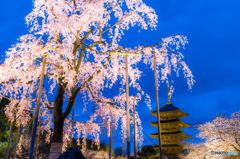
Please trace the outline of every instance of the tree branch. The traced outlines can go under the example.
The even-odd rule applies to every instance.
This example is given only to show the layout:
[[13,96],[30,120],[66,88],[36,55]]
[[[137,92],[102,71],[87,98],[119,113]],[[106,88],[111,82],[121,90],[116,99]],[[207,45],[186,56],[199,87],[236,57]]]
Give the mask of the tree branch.
[[221,137],[219,137],[221,140],[230,145],[234,148],[235,148],[236,152],[237,150],[239,154],[240,152],[240,150],[237,148],[232,144],[227,142]]
[[[85,49],[82,49],[80,53],[80,57],[76,68],[74,69],[78,72],[80,65],[81,67],[81,62],[82,62]],[[80,45],[84,42],[84,40],[95,30],[91,29],[90,30],[83,38],[80,42]],[[79,47],[79,46],[76,46],[76,49],[74,46],[74,50],[73,54],[75,55]]]
[[50,107],[50,106],[46,104],[45,106],[50,110],[54,109],[54,107]]
[[0,83],[0,85],[5,84],[8,82],[17,81],[15,80],[11,79],[5,82]]
[[[102,70],[99,70],[91,76],[77,89],[75,91],[72,96],[69,100],[67,107],[64,113],[62,113],[62,117],[65,118],[66,118],[66,117],[70,112],[71,111],[74,100],[75,99],[77,94],[78,94],[80,90],[84,88],[88,82],[89,82],[93,79],[95,75],[100,73]],[[107,66],[109,63],[111,59],[111,55],[109,55],[108,61],[104,64],[103,68],[107,67]]]
[[88,89],[93,99],[94,99],[99,103],[106,103],[112,106],[116,106],[119,102],[115,103],[111,102],[105,102],[100,100],[96,97],[93,95],[93,93],[87,83],[86,86]]
[[80,53],[80,57],[77,65],[75,69],[78,74],[79,67],[80,69],[81,62],[82,62],[85,49],[82,49]]
[[76,2],[77,1],[73,0],[74,5],[76,10],[76,14],[79,15],[77,7]]
[[95,30],[91,29],[90,30],[83,38],[80,42],[83,43],[86,38]]
[[118,24],[120,24],[124,19],[134,13],[129,13],[131,14],[124,15],[122,19],[121,19],[117,22],[105,30],[101,32],[104,33],[112,28]]
[[64,120],[69,114],[71,110],[75,99],[78,93],[74,92],[74,89],[72,89],[72,95],[69,99],[67,107],[64,112],[63,114],[62,112],[62,116]]

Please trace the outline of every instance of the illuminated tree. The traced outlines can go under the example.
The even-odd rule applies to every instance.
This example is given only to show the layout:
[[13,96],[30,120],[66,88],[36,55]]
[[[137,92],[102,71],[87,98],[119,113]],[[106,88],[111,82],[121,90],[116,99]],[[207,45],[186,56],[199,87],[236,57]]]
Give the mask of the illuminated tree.
[[200,133],[196,136],[204,140],[202,142],[198,144],[192,144],[188,143],[183,147],[186,149],[190,151],[188,155],[183,157],[186,158],[210,158],[216,158],[216,159],[221,157],[224,158],[237,157],[234,155],[231,156],[227,155],[216,155],[212,156],[210,151],[237,151],[240,156],[240,112],[235,112],[237,113],[232,113],[231,117],[229,118],[221,116],[217,116],[214,120],[196,126],[199,131],[200,129]]
[[[85,123],[76,123],[75,128],[78,133],[78,139],[80,135],[86,140],[87,135],[92,135],[95,143],[99,145],[100,126],[93,122],[97,119],[101,119],[101,123],[108,129],[108,135],[110,128],[110,114],[113,113],[112,124],[112,129],[122,126],[122,138],[124,143],[126,136],[126,128],[125,103],[126,96],[124,87],[120,87],[118,94],[113,99],[103,96],[102,92],[106,88],[112,88],[115,83],[120,79],[121,86],[125,86],[125,61],[123,56],[112,55],[112,52],[125,52],[141,54],[143,56],[129,56],[128,61],[128,74],[130,78],[130,86],[141,91],[138,95],[137,103],[144,94],[148,98],[147,103],[150,108],[150,98],[141,88],[138,82],[142,72],[138,69],[137,64],[142,61],[153,69],[153,53],[155,53],[157,62],[159,83],[167,79],[167,76],[172,68],[176,71],[177,75],[180,68],[182,68],[190,89],[194,82],[192,74],[188,67],[182,59],[183,55],[177,51],[181,46],[187,44],[187,37],[176,35],[161,39],[156,45],[148,46],[140,46],[133,48],[122,47],[118,43],[124,33],[131,26],[139,25],[143,29],[151,28],[156,30],[157,16],[152,8],[147,6],[140,0],[34,0],[34,8],[30,14],[26,16],[26,21],[30,28],[30,34],[24,35],[19,38],[19,42],[6,52],[6,58],[1,66],[0,73],[0,79],[1,87],[0,94],[14,98],[6,108],[5,112],[9,119],[13,120],[15,115],[18,122],[25,126],[29,120],[28,112],[23,110],[34,107],[35,97],[38,86],[41,70],[42,60],[42,56],[46,54],[46,66],[44,76],[44,83],[49,82],[49,89],[44,88],[42,94],[41,109],[43,111],[43,119],[50,121],[53,117],[54,125],[50,122],[46,122],[37,129],[42,131],[47,130],[51,136],[50,127],[54,126],[53,131],[53,143],[59,148],[59,155],[66,145],[69,138],[69,126],[71,121],[66,118],[72,109],[73,103],[77,95],[80,94],[84,95],[85,111],[87,108],[87,101],[96,102],[96,111],[91,115],[90,120]],[[141,122],[137,113],[138,133],[138,143],[142,144],[141,133]],[[49,101],[49,97],[57,88],[57,92],[54,101]],[[66,109],[63,111],[63,101],[66,100],[67,104]],[[16,110],[13,106],[16,102],[20,104]],[[50,151],[50,159],[54,156]],[[130,101],[134,98],[130,95]],[[117,124],[121,121],[121,125]],[[53,115],[49,112],[52,111]]]

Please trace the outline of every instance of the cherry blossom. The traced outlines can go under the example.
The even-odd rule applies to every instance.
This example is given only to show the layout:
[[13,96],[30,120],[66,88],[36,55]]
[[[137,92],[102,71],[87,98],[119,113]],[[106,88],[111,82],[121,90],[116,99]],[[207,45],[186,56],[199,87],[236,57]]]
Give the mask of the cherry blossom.
[[[240,152],[240,143],[239,145],[240,137],[240,128],[239,130],[240,122],[240,112],[236,112],[232,113],[230,118],[225,117],[221,115],[222,116],[218,116],[213,120],[196,126],[199,131],[201,131],[197,135],[197,137],[202,139],[202,143],[194,144],[188,143],[183,147],[189,151],[189,155],[182,157],[187,159],[190,158],[217,158],[229,158],[232,156],[228,155],[211,155],[211,151],[225,151],[229,152],[232,151],[236,151],[239,156]],[[236,157],[234,154],[232,157]]]

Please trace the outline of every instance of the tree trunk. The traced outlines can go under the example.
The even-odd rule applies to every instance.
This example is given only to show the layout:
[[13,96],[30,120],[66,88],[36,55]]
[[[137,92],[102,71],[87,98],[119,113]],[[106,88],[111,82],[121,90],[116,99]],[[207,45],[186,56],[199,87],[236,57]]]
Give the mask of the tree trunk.
[[53,142],[50,149],[49,159],[56,159],[62,154],[62,150],[63,132],[63,127],[64,119],[62,115],[62,110],[64,95],[64,88],[60,85],[59,84],[58,91],[58,92],[54,102],[54,127],[53,138]]

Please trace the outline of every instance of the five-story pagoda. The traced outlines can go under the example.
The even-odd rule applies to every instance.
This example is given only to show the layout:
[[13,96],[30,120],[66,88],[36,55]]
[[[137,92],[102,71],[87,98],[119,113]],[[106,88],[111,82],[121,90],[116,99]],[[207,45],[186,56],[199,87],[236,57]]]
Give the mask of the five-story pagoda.
[[[168,96],[168,103],[159,110],[160,112],[160,123],[161,135],[162,151],[163,151],[165,155],[176,155],[180,153],[185,152],[180,144],[183,139],[193,138],[192,137],[191,135],[187,135],[182,131],[180,131],[180,129],[190,127],[191,125],[185,123],[180,119],[178,118],[182,118],[190,115],[188,113],[182,112],[180,108],[175,108],[177,107],[173,106],[170,100],[170,96]],[[158,139],[158,133],[154,133],[149,135],[152,137]],[[150,122],[151,126],[158,127],[158,123],[156,122]],[[152,111],[151,114],[157,117],[157,111]]]

